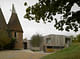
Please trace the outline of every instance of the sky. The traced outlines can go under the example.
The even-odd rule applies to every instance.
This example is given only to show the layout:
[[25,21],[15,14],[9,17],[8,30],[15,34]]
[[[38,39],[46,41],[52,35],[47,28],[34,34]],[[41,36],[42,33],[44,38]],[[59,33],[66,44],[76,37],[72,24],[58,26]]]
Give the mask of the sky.
[[[38,3],[38,0],[0,0],[0,6],[4,15],[6,22],[7,23],[8,23],[11,15],[12,9],[12,5],[13,3],[17,14],[22,27],[24,32],[23,34],[23,38],[28,38],[26,39],[30,40],[31,36],[35,34],[40,34],[44,36],[44,35],[53,34],[64,35],[68,36],[72,35],[76,35],[80,33],[80,29],[78,32],[69,31],[71,32],[62,31],[59,31],[55,29],[53,23],[55,22],[44,24],[41,20],[41,23],[37,23],[34,21],[29,21],[29,20],[24,18],[24,16],[26,12],[25,9],[26,11],[27,6],[24,6],[24,2],[27,2],[28,6],[34,5],[37,1]],[[75,3],[75,5],[72,9],[73,11],[80,10],[80,8],[78,8],[78,7]],[[58,15],[55,17],[60,18],[60,15]]]

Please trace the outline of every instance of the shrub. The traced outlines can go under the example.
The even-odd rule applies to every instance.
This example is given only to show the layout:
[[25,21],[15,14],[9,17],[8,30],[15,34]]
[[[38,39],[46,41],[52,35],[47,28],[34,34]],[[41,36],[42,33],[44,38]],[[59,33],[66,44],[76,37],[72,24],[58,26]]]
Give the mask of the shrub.
[[10,43],[10,37],[9,39],[7,31],[3,30],[0,29],[0,49],[1,49],[6,45]]
[[78,34],[76,38],[77,38],[78,42],[80,42],[80,34]]
[[30,42],[33,47],[40,47],[42,40],[42,36],[38,34],[37,35],[33,35]]
[[9,44],[8,44],[3,48],[6,49],[10,49],[10,50],[14,49],[15,45],[16,39],[12,38]]

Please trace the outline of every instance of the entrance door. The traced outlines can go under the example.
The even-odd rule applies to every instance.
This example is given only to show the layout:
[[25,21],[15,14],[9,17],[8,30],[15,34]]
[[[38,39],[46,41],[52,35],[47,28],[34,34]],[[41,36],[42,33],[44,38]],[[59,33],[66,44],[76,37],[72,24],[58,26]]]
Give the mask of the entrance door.
[[27,49],[27,42],[24,42],[24,49]]

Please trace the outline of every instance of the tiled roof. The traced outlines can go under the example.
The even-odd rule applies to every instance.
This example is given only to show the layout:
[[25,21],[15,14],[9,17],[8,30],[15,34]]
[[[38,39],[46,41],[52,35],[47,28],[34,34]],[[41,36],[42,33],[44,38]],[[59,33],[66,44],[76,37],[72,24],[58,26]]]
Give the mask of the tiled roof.
[[14,7],[14,3],[12,6],[12,14],[9,22],[8,25],[9,30],[14,31],[18,31],[23,32],[21,25],[16,12]]
[[0,7],[0,29],[7,29],[7,27],[5,19],[1,9]]
[[8,24],[8,26],[9,30],[16,31],[18,31],[23,32],[22,28],[17,15],[16,13],[12,13],[10,20]]

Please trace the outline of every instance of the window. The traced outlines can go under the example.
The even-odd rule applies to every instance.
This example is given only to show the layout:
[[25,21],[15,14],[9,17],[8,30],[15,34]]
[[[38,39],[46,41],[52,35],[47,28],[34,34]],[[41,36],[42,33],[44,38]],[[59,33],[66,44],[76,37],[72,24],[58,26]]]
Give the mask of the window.
[[16,39],[16,32],[14,32],[14,36]]
[[51,38],[47,38],[46,41],[47,44],[51,43]]
[[53,46],[47,46],[47,48],[53,48]]

